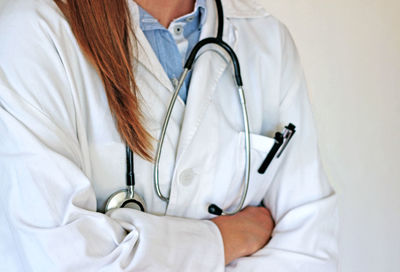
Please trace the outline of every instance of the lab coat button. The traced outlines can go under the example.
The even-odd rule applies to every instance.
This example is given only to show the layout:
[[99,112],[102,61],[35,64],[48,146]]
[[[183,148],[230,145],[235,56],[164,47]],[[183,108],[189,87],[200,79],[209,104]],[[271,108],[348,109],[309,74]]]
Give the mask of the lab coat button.
[[181,185],[188,186],[191,184],[194,178],[195,174],[192,169],[186,169],[180,174],[179,179]]

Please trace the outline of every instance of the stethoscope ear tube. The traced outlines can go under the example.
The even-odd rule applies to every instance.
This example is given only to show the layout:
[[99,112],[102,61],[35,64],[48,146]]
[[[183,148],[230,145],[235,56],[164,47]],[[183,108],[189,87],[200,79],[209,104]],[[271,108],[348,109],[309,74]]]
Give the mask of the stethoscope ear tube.
[[199,51],[202,47],[209,44],[213,44],[217,45],[225,50],[229,55],[232,61],[233,66],[234,70],[236,86],[240,87],[244,86],[243,85],[241,74],[239,61],[234,51],[228,44],[221,40],[217,38],[211,38],[213,37],[209,38],[206,38],[197,43],[191,52],[184,66],[185,69],[191,70],[194,62]]
[[221,40],[222,41],[223,30],[224,26],[224,15],[223,8],[221,2],[221,0],[216,0],[216,4],[218,17],[218,26],[217,39]]
[[182,86],[189,71],[189,69],[185,68],[179,80],[171,99],[167,111],[166,116],[165,116],[161,131],[160,138],[157,144],[153,173],[153,177],[155,190],[159,198],[166,202],[169,202],[169,197],[166,197],[162,194],[159,183],[159,166],[162,149],[167,129],[171,116],[177,97],[180,90]]

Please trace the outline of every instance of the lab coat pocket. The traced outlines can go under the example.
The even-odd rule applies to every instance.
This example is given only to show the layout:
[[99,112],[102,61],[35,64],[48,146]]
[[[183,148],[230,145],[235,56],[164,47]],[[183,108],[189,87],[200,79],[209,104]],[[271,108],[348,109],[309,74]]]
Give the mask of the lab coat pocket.
[[[259,205],[263,198],[271,182],[273,174],[267,170],[264,174],[257,173],[259,168],[271,149],[275,142],[275,139],[266,136],[250,133],[250,178],[247,196],[245,202],[245,206],[252,206]],[[236,175],[230,186],[228,195],[235,197],[227,199],[224,207],[229,210],[234,209],[236,204],[238,203],[243,192],[245,175],[245,133],[240,131],[237,146],[241,151],[237,160]]]

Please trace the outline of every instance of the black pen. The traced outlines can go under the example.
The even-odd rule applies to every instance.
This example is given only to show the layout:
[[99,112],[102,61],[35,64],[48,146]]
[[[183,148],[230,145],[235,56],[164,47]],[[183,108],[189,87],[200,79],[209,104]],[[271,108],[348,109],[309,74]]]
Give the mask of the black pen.
[[274,140],[275,138],[275,142],[273,146],[265,159],[258,170],[258,171],[260,174],[264,174],[266,170],[277,153],[281,146],[283,142],[283,134],[279,132],[276,132],[275,135]]

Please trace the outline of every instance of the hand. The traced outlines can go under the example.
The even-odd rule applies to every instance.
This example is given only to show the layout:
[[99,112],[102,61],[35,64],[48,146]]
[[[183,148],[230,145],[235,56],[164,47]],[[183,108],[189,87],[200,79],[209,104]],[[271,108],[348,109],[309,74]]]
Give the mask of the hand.
[[223,241],[225,254],[225,263],[226,265],[237,258],[250,255],[254,253],[266,245],[270,238],[274,225],[272,217],[268,209],[263,207],[248,207],[234,215],[219,216],[211,220],[217,225],[221,233]]

